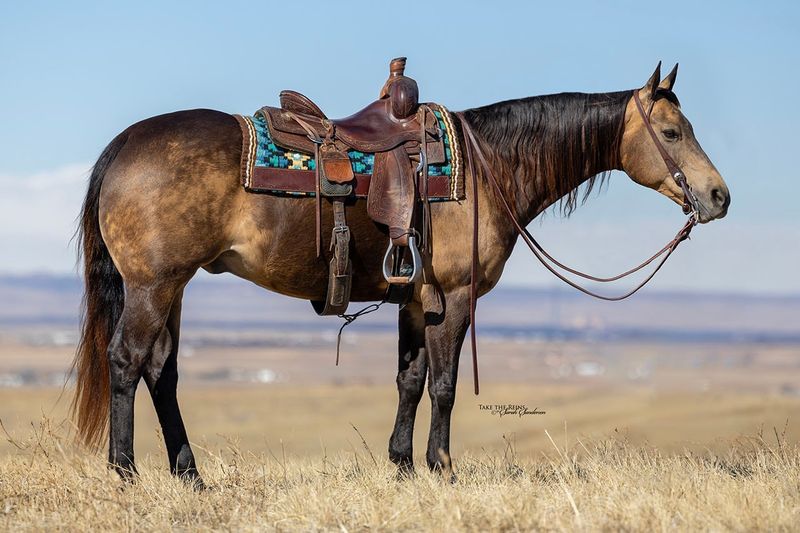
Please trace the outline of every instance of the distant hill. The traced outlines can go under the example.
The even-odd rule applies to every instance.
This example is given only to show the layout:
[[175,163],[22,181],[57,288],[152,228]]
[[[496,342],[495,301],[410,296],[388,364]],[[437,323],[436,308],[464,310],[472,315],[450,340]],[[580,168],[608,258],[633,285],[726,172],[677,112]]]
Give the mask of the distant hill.
[[[477,321],[479,332],[506,336],[541,335],[568,338],[583,337],[674,340],[689,338],[695,340],[800,341],[800,296],[763,296],[743,294],[683,293],[644,290],[625,302],[601,302],[567,288],[547,289],[502,287],[479,300]],[[276,294],[234,277],[201,275],[187,286],[184,303],[183,320],[186,327],[236,329],[328,329],[341,323],[336,317],[317,318],[308,302]],[[76,327],[82,288],[80,280],[73,276],[28,275],[0,275],[0,328],[51,324],[69,328]],[[387,305],[377,313],[361,318],[352,328],[392,330],[396,323],[396,306]],[[363,304],[353,303],[349,311],[359,309]]]

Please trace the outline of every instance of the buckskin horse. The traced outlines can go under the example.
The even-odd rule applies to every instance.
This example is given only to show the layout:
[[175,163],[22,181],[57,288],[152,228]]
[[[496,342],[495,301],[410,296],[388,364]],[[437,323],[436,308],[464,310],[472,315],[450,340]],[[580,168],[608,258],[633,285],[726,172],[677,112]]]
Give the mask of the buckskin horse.
[[[284,295],[316,301],[325,300],[329,266],[315,248],[315,201],[307,199],[246,193],[241,184],[242,131],[232,115],[212,110],[189,110],[153,117],[132,125],[110,142],[93,167],[78,229],[85,281],[82,334],[74,362],[76,381],[73,409],[82,442],[95,447],[109,434],[109,462],[125,480],[135,477],[133,430],[134,394],[141,377],[148,386],[164,436],[171,472],[198,487],[202,485],[177,401],[177,361],[183,289],[200,268],[212,273],[228,272]],[[635,182],[684,205],[689,194],[699,223],[725,217],[730,201],[727,185],[698,143],[673,91],[678,66],[662,80],[659,66],[641,89],[598,94],[566,93],[505,101],[459,112],[458,138],[481,163],[468,167],[464,200],[430,204],[430,245],[424,261],[424,280],[414,284],[412,299],[399,310],[398,407],[388,455],[403,473],[413,471],[412,438],[415,415],[427,379],[432,412],[426,459],[430,469],[441,469],[449,451],[451,412],[454,406],[459,355],[470,323],[471,291],[483,296],[497,284],[519,234],[535,217],[558,201],[567,215],[610,170],[623,170]],[[371,220],[363,200],[348,206],[353,276],[351,297],[355,301],[380,301],[388,286],[381,273],[388,228]],[[481,233],[473,244],[470,230],[475,222]],[[331,220],[331,205],[326,201],[322,216]]]

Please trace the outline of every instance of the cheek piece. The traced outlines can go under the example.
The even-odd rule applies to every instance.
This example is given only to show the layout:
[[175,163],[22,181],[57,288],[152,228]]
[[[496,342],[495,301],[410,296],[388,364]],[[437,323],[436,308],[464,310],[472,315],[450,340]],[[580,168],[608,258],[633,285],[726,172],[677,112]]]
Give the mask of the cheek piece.
[[679,166],[667,152],[663,145],[658,138],[651,123],[649,113],[645,112],[637,91],[633,91],[633,96],[637,109],[645,125],[673,179],[681,188],[684,194],[683,207],[683,212],[690,215],[690,217],[696,224],[699,219],[699,212],[702,206],[688,184],[685,175]]

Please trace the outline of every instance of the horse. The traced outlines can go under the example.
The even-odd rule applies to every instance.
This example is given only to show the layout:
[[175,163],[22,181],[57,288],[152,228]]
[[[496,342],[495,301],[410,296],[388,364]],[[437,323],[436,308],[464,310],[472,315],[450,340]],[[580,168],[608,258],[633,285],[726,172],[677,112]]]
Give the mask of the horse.
[[[152,117],[128,127],[108,144],[93,167],[79,220],[78,237],[85,286],[81,335],[73,364],[76,379],[72,409],[81,442],[96,450],[108,434],[109,464],[125,481],[136,479],[134,455],[134,397],[141,378],[147,385],[162,429],[171,473],[200,488],[203,484],[179,409],[177,394],[181,302],[185,286],[201,268],[213,274],[228,272],[283,295],[319,301],[326,297],[327,263],[315,253],[315,201],[307,199],[248,193],[240,184],[241,129],[232,115],[212,110],[188,110]],[[477,244],[477,294],[482,297],[498,283],[518,236],[500,205],[505,200],[515,222],[523,228],[551,205],[568,215],[611,170],[622,170],[635,182],[682,205],[685,194],[664,164],[656,138],[673,160],[679,162],[700,209],[698,223],[725,217],[731,199],[727,185],[699,144],[673,90],[678,65],[662,80],[659,65],[642,88],[606,93],[563,93],[504,101],[459,112],[490,167],[469,167],[465,200],[430,204],[430,243],[424,266],[424,280],[416,284],[410,302],[398,310],[398,409],[387,453],[400,472],[414,473],[412,441],[416,412],[426,383],[432,411],[426,455],[427,467],[443,472],[445,457],[449,461],[451,414],[455,401],[459,354],[470,323],[471,259],[473,215],[481,229]],[[368,218],[363,199],[347,208],[352,239],[353,301],[380,301],[388,288],[380,270],[388,230]],[[648,110],[652,132],[635,106],[635,95]],[[332,224],[331,207],[325,204],[322,218]],[[465,125],[457,128],[459,142],[465,142]]]

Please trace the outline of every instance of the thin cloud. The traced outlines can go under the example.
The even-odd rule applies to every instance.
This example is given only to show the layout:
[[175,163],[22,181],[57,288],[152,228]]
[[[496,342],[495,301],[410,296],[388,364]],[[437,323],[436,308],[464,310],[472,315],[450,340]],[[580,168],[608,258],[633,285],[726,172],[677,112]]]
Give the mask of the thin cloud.
[[69,164],[50,170],[28,175],[14,175],[0,172],[0,244],[4,252],[0,257],[0,272],[12,272],[17,273],[34,271],[55,272],[68,272],[74,269],[75,257],[70,241],[75,230],[75,224],[86,190],[86,186],[91,164]]

